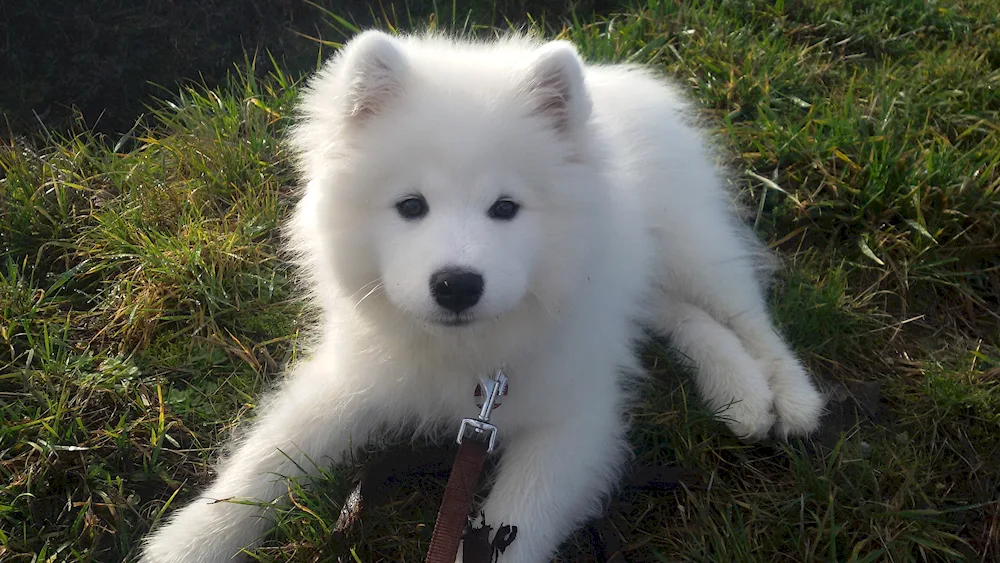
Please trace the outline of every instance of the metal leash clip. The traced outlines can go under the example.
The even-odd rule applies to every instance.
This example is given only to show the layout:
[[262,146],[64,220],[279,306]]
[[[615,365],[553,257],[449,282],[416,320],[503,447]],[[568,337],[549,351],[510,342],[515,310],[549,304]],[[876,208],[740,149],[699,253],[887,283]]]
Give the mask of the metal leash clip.
[[460,428],[457,439],[460,445],[465,438],[472,438],[488,444],[487,453],[494,451],[498,429],[489,422],[491,412],[506,390],[507,384],[507,379],[502,370],[497,372],[496,377],[483,382],[484,398],[480,413],[476,419],[468,418],[463,419]]

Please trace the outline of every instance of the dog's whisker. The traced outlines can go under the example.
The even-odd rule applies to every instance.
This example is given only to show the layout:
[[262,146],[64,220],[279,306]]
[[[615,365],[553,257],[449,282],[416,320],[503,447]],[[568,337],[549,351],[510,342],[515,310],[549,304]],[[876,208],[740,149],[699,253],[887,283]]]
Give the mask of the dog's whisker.
[[354,308],[355,310],[369,297],[384,287],[384,284],[380,282],[373,287],[359,300],[355,303]]
[[383,282],[382,278],[376,278],[363,285],[351,294],[349,298],[353,299],[357,295],[363,292],[367,291],[373,286],[377,286],[382,284]]

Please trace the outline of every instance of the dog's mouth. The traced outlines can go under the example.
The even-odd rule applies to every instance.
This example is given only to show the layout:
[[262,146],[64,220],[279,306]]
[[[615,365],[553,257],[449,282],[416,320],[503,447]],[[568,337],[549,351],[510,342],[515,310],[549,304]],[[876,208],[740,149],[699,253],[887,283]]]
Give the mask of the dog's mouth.
[[440,325],[450,327],[461,327],[470,325],[475,322],[475,318],[469,315],[450,315],[435,318],[434,322]]

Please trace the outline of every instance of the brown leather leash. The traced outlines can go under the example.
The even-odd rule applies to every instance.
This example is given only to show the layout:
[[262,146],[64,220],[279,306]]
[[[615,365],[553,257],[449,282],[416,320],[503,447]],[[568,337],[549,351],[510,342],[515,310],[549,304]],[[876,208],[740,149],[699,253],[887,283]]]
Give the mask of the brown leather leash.
[[481,394],[484,398],[479,417],[463,419],[457,439],[460,446],[447,483],[435,524],[425,563],[455,563],[461,541],[468,525],[471,508],[481,472],[488,453],[494,451],[498,429],[489,423],[491,411],[498,406],[501,398],[507,391],[507,379],[501,370],[495,378],[485,382],[476,391],[477,397]]
[[431,541],[426,558],[426,563],[455,563],[461,540],[469,521],[469,515],[477,485],[487,452],[487,444],[474,440],[465,440],[460,447],[450,474],[435,524]]

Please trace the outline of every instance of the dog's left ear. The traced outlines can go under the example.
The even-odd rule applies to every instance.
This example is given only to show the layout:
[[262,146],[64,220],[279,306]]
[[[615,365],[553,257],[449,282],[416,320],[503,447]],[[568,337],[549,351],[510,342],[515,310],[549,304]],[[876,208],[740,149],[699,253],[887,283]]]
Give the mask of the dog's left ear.
[[590,118],[591,102],[585,86],[583,64],[574,46],[566,41],[558,40],[549,42],[537,49],[535,58],[530,62],[526,86],[536,114],[550,120],[554,127],[561,132],[569,132],[586,122]]

